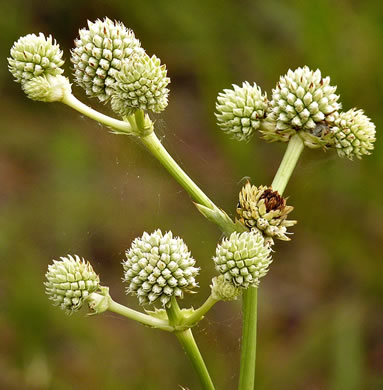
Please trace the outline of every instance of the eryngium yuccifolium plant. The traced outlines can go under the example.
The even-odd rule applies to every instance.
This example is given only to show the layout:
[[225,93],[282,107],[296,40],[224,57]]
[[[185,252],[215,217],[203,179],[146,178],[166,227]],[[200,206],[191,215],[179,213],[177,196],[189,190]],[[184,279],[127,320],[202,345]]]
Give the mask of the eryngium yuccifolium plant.
[[247,182],[239,194],[239,202],[237,208],[237,213],[239,221],[250,229],[255,229],[261,232],[265,237],[266,241],[273,243],[273,238],[287,241],[287,227],[295,225],[297,221],[287,219],[288,214],[293,210],[293,206],[287,206],[286,201],[277,191],[273,191],[271,187],[263,186],[257,187]]
[[46,274],[47,282],[45,282],[46,292],[54,303],[54,305],[58,306],[68,314],[70,314],[80,309],[87,298],[90,294],[98,290],[100,282],[98,275],[94,271],[90,263],[76,255],[75,257],[69,256],[59,258],[62,260],[53,260],[53,264],[48,266],[48,271]]
[[334,125],[331,129],[334,136],[334,144],[340,157],[346,157],[352,160],[355,157],[361,159],[363,155],[369,155],[374,147],[376,129],[374,123],[366,116],[362,110],[352,109],[346,112],[341,112],[339,116],[335,121]]
[[336,87],[330,85],[330,77],[322,78],[320,70],[312,71],[306,66],[296,69],[295,71],[289,70],[285,76],[281,76],[276,88],[272,92],[272,98],[268,112],[267,119],[275,125],[275,129],[267,127],[263,131],[263,138],[269,141],[282,141],[287,142],[294,134],[298,133],[304,141],[305,145],[313,148],[320,147],[324,147],[330,142],[331,136],[329,127],[337,117],[337,113],[341,106],[338,102],[339,95],[335,94]]
[[243,82],[242,87],[233,84],[233,89],[226,89],[218,95],[216,106],[217,113],[215,113],[217,119],[217,123],[219,127],[233,138],[242,141],[248,141],[260,126],[260,122],[264,117],[268,104],[267,97],[255,83],[252,85],[247,82]]
[[25,93],[27,97],[33,100],[45,102],[53,102],[62,100],[66,94],[71,92],[71,86],[68,79],[61,75],[53,76],[47,75],[35,77],[28,81],[22,82],[22,88]]
[[133,56],[128,60],[124,61],[121,71],[116,74],[116,82],[114,85],[114,90],[111,101],[112,109],[122,116],[132,115],[138,109],[145,110],[149,110],[155,113],[159,113],[165,109],[168,103],[168,92],[167,86],[171,80],[167,76],[166,66],[161,64],[161,60],[154,55],[150,57],[146,54]]
[[229,238],[224,238],[221,243],[216,247],[216,254],[213,258],[216,268],[224,277],[226,281],[231,283],[235,286],[245,288],[258,286],[261,278],[267,274],[269,266],[272,260],[270,255],[271,251],[270,246],[266,245],[263,236],[257,231],[251,231],[249,232],[238,233],[236,232],[232,233]]
[[213,278],[211,288],[211,294],[214,299],[219,300],[228,301],[236,299],[241,293],[241,289],[235,286],[231,281],[227,281],[223,274]]
[[15,42],[10,51],[11,56],[8,60],[10,71],[14,77],[16,82],[21,83],[32,79],[39,76],[48,75],[57,76],[63,73],[62,65],[64,64],[62,57],[62,52],[59,46],[51,36],[46,37],[41,32],[39,35],[31,34],[21,37]]
[[182,298],[184,292],[189,291],[198,286],[195,280],[200,268],[194,267],[195,261],[183,240],[178,237],[173,237],[172,231],[164,234],[159,230],[157,230],[151,234],[144,233],[141,238],[136,238],[133,242],[129,250],[126,251],[126,259],[123,263],[124,273],[124,281],[128,283],[127,292],[129,294],[136,295],[141,305],[151,304],[159,301],[164,307],[168,304],[173,296]]
[[145,53],[141,46],[140,40],[136,39],[133,31],[127,28],[121,22],[114,22],[107,18],[103,20],[97,20],[93,22],[88,21],[88,29],[84,28],[79,31],[79,38],[75,40],[75,47],[72,51],[72,55],[71,60],[74,65],[74,75],[77,84],[83,88],[88,96],[93,97],[97,97],[100,101],[104,101],[108,100],[113,92],[113,86],[115,82],[115,76],[121,69],[123,60],[137,54],[141,55]]

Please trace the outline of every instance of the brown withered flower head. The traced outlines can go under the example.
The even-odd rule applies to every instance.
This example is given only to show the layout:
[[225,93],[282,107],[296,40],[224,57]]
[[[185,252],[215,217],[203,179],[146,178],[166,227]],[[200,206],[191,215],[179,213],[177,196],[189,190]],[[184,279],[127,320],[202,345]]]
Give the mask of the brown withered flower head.
[[239,221],[251,230],[255,229],[261,232],[264,236],[265,240],[272,244],[274,238],[287,241],[290,240],[287,236],[287,228],[296,224],[297,221],[287,219],[288,214],[293,210],[293,206],[286,206],[286,200],[279,193],[270,187],[264,186],[257,187],[247,182],[239,194],[239,202],[237,208],[237,217]]

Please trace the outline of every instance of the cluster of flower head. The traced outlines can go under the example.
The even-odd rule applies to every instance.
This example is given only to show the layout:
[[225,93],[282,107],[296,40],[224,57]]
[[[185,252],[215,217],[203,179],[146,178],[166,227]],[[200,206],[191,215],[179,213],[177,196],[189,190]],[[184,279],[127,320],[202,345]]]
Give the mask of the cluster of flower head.
[[[88,96],[95,97],[104,102],[112,100],[112,110],[124,117],[132,114],[138,110],[151,111],[157,113],[163,111],[168,103],[168,85],[170,80],[167,76],[167,69],[156,56],[149,57],[132,31],[119,22],[106,19],[88,23],[88,28],[81,29],[72,52],[71,60],[74,66],[74,77],[77,84],[84,89]],[[41,32],[38,36],[30,34],[20,38],[11,49],[11,56],[8,60],[9,64],[9,69],[17,82],[21,83],[23,89],[30,99],[48,102],[62,100],[66,93],[70,92],[70,84],[67,78],[62,76],[64,63],[59,46],[51,36],[45,37]]]
[[335,148],[341,157],[360,158],[364,155],[370,154],[375,140],[375,126],[362,110],[353,109],[346,112],[341,112],[341,104],[336,93],[336,86],[330,86],[330,77],[322,77],[320,70],[312,71],[306,65],[293,71],[289,70],[286,75],[282,76],[273,90],[269,102],[267,97],[255,83],[251,85],[246,81],[241,87],[233,84],[233,89],[226,89],[217,96],[216,111],[217,122],[221,129],[237,140],[248,141],[253,135],[255,130],[259,130],[263,139],[272,142],[277,141],[288,142],[293,135],[297,134],[301,137],[305,145],[312,148]]
[[183,240],[181,238],[173,236],[172,232],[168,232],[164,234],[159,230],[157,230],[151,234],[145,232],[141,237],[134,240],[129,250],[126,251],[126,259],[123,263],[124,273],[124,281],[128,284],[127,293],[132,294],[138,297],[140,304],[144,305],[158,302],[163,306],[167,306],[173,296],[182,298],[185,291],[190,291],[197,286],[195,279],[199,271],[195,266],[195,261]]
[[47,282],[45,282],[46,292],[55,305],[59,307],[69,314],[80,309],[90,294],[98,290],[100,281],[98,276],[94,271],[91,264],[78,256],[69,256],[60,258],[60,260],[53,260],[53,264],[49,265],[48,270],[46,274]]

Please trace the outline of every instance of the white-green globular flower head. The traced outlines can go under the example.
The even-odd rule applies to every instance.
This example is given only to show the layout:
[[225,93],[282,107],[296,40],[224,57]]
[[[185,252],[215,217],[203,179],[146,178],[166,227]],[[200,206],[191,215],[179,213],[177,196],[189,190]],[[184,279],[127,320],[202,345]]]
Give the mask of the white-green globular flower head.
[[267,116],[267,120],[275,125],[274,127],[266,128],[262,131],[264,140],[273,141],[281,141],[286,142],[294,135],[298,133],[304,141],[305,145],[313,148],[322,147],[326,147],[331,141],[331,136],[329,128],[336,118],[341,105],[338,101],[340,96],[336,94],[336,87],[330,85],[330,77],[323,78],[319,69],[313,71],[306,66],[296,69],[295,71],[289,70],[285,76],[281,76],[276,88],[272,92],[272,98]]
[[249,82],[245,82],[240,86],[233,84],[233,89],[226,89],[218,95],[217,99],[216,108],[217,112],[215,113],[218,125],[222,130],[233,138],[239,141],[248,141],[253,135],[256,130],[259,129],[261,121],[264,117],[268,104],[267,97],[255,83],[252,86]]
[[195,261],[183,240],[178,237],[173,237],[172,231],[164,234],[159,230],[157,230],[151,234],[145,232],[141,237],[134,240],[130,248],[126,252],[126,259],[123,263],[124,273],[124,281],[128,284],[127,293],[138,296],[140,304],[145,305],[160,302],[162,306],[167,306],[173,296],[182,298],[184,293],[191,290],[197,286],[195,279],[199,271],[195,266]]
[[331,129],[334,136],[334,145],[340,157],[346,157],[352,160],[356,156],[359,160],[365,155],[369,155],[374,147],[375,137],[376,131],[375,124],[366,116],[362,110],[352,109],[346,112],[341,112],[339,116],[335,121],[334,125]]
[[237,299],[237,298],[241,293],[241,289],[225,279],[224,275],[220,275],[212,279],[211,291],[211,295],[213,299],[218,300],[228,301]]
[[68,79],[61,75],[54,76],[48,75],[41,76],[35,77],[32,80],[26,81],[22,84],[22,88],[28,98],[36,101],[49,102],[53,102],[60,101],[67,95],[71,93],[71,85]]
[[71,60],[74,65],[74,74],[76,83],[83,88],[88,96],[92,97],[96,97],[101,101],[107,101],[113,92],[113,86],[116,80],[116,75],[121,69],[123,61],[133,55],[140,55],[144,54],[140,41],[136,39],[133,31],[127,28],[121,23],[106,18],[103,20],[97,20],[93,22],[88,21],[88,28],[79,30],[79,38],[75,40],[75,47],[72,51],[72,55]]
[[64,62],[62,58],[62,52],[59,46],[51,36],[46,37],[41,32],[39,35],[31,34],[21,37],[15,42],[10,51],[11,56],[8,60],[10,71],[14,77],[16,82],[21,83],[32,79],[36,77],[50,75],[54,76],[61,75],[63,72],[62,66]]
[[111,103],[112,108],[115,112],[124,117],[132,114],[137,110],[150,111],[158,113],[164,110],[168,104],[168,95],[169,91],[167,87],[171,80],[167,76],[166,66],[161,63],[160,59],[154,55],[150,57],[146,54],[143,55],[135,55],[124,61],[120,72],[117,73]]
[[245,288],[258,286],[261,278],[267,274],[269,266],[272,261],[271,256],[271,247],[265,244],[262,234],[257,231],[252,231],[248,232],[238,233],[236,232],[232,233],[229,238],[224,238],[221,243],[216,247],[216,254],[213,258],[216,268],[224,277],[226,281],[231,283],[235,286]]
[[58,306],[68,314],[70,314],[80,309],[90,294],[98,290],[100,285],[99,277],[94,271],[90,263],[76,255],[72,256],[60,257],[60,260],[53,260],[53,264],[49,265],[46,275],[47,282],[45,282],[46,292],[54,303],[54,305]]

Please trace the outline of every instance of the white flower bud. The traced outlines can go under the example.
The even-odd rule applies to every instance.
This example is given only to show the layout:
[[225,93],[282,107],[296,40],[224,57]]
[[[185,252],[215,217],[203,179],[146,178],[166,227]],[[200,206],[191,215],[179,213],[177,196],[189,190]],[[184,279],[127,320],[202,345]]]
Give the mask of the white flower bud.
[[261,90],[255,83],[252,85],[247,82],[243,82],[242,87],[233,84],[233,89],[226,89],[218,95],[216,106],[217,113],[215,114],[217,118],[217,123],[219,127],[233,138],[239,141],[248,141],[252,137],[254,133],[260,126],[260,122],[264,117],[268,102],[266,94],[263,95]]
[[141,238],[136,238],[133,242],[130,249],[126,251],[126,259],[123,263],[124,273],[124,281],[128,283],[127,292],[129,294],[136,295],[141,305],[152,304],[159,301],[163,306],[167,306],[170,302],[171,297],[173,296],[182,298],[185,291],[189,291],[197,286],[195,279],[200,269],[195,267],[195,261],[192,257],[186,245],[182,239],[178,237],[174,237],[170,231],[164,234],[159,230],[157,230],[151,234],[145,232]]
[[267,121],[275,125],[269,126],[261,129],[264,139],[272,142],[277,141],[287,142],[294,134],[298,133],[304,141],[305,145],[312,148],[325,147],[331,143],[331,138],[330,127],[336,118],[341,105],[338,101],[339,95],[334,94],[337,88],[329,85],[330,81],[329,77],[322,78],[320,70],[311,71],[306,65],[293,71],[289,70],[285,76],[281,76],[280,79],[272,93],[272,99],[270,103],[270,107],[267,113]]
[[271,249],[269,245],[266,245],[262,234],[254,230],[253,231],[240,233],[235,232],[231,234],[229,238],[224,238],[221,243],[216,247],[216,255],[213,259],[217,270],[224,276],[225,280],[237,287],[245,288],[258,286],[261,278],[267,274],[269,266],[272,262],[270,253]]
[[374,148],[375,137],[376,131],[374,123],[366,116],[362,110],[352,109],[346,112],[341,112],[339,116],[335,121],[335,123],[331,130],[334,135],[334,144],[340,157],[346,157],[352,160],[354,156],[361,160],[363,155],[369,155]]
[[46,292],[54,303],[54,305],[58,306],[68,314],[70,314],[80,309],[89,295],[99,289],[99,277],[94,271],[90,263],[76,255],[74,257],[70,256],[65,257],[61,257],[59,261],[53,259],[53,264],[48,266],[48,271],[46,274],[47,282],[45,282]]
[[10,71],[14,77],[16,82],[21,83],[32,79],[39,76],[46,76],[48,75],[57,76],[63,73],[62,65],[65,63],[62,59],[62,52],[59,46],[51,36],[46,37],[41,32],[39,35],[31,34],[19,38],[12,47],[10,52],[11,56],[8,60]]

